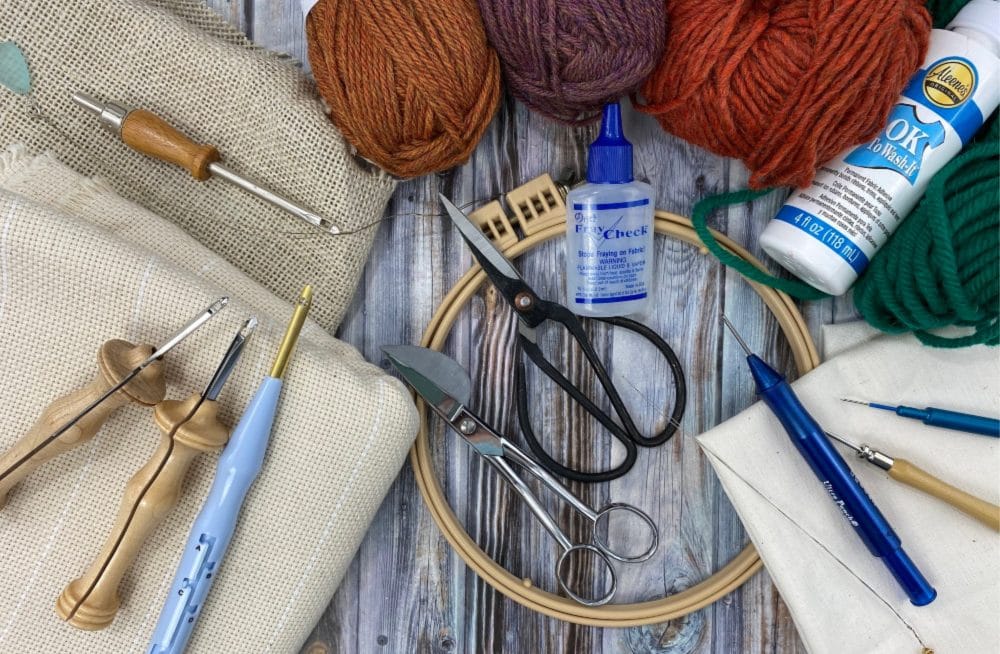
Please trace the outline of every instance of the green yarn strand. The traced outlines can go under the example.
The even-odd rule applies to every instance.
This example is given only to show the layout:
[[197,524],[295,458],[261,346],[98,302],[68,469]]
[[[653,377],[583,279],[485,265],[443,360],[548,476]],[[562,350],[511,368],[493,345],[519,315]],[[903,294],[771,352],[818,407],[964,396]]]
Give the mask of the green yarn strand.
[[801,281],[775,277],[730,252],[715,238],[707,224],[709,216],[718,209],[732,205],[748,203],[771,192],[773,188],[758,191],[744,190],[711,196],[696,203],[692,212],[692,224],[701,241],[723,264],[735,270],[748,279],[784,292],[793,297],[806,300],[813,300],[828,297],[828,295]]

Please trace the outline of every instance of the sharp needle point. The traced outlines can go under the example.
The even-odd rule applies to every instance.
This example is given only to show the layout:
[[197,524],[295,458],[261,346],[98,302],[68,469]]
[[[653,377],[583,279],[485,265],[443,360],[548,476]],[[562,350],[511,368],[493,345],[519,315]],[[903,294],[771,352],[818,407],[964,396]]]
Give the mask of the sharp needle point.
[[725,315],[722,315],[722,321],[748,356],[754,353],[752,351],[744,340],[734,326]]
[[843,402],[852,403],[864,406],[868,406],[868,402],[850,398],[839,398]]
[[827,431],[825,432],[827,436],[837,441],[846,446],[851,448],[857,452],[861,453],[861,448],[832,433]]

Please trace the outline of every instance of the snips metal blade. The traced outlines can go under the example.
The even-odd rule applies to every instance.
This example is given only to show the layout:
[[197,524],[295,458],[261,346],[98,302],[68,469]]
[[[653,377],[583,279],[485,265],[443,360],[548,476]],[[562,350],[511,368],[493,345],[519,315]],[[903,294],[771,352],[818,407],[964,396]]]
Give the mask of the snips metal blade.
[[[489,456],[501,456],[503,452],[503,443],[501,438],[483,425],[479,419],[467,409],[471,394],[471,381],[466,370],[455,360],[439,352],[421,347],[409,345],[383,346],[383,352],[406,383],[410,385],[425,402],[482,455]],[[471,420],[477,429],[465,431],[461,425],[467,419]]]

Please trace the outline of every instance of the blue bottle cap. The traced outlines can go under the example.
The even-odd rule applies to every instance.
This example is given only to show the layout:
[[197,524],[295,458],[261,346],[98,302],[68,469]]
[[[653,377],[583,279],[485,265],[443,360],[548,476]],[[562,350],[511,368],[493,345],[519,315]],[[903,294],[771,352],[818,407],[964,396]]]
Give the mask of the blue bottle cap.
[[633,179],[632,144],[624,137],[622,129],[621,110],[618,101],[604,106],[600,135],[589,147],[587,174],[587,181],[591,183],[612,184],[630,183]]

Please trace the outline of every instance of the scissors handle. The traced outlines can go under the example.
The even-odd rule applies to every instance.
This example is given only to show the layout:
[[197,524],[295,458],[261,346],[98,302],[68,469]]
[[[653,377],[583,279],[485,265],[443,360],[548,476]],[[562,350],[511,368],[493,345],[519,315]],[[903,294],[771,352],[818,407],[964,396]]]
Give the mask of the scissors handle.
[[[501,439],[504,455],[525,469],[592,523],[594,545],[605,554],[614,559],[623,562],[641,562],[650,558],[657,549],[659,536],[658,529],[650,516],[633,505],[622,503],[612,503],[597,511],[593,509],[571,491],[564,486],[549,472],[512,443],[505,439]],[[649,548],[638,554],[631,554],[620,552],[611,547],[601,535],[602,525],[609,527],[610,516],[617,513],[627,513],[638,517],[648,530]]]
[[[586,606],[599,606],[609,603],[617,591],[617,577],[612,563],[608,555],[596,546],[588,544],[579,544],[566,549],[558,560],[556,568],[556,575],[561,588],[573,600]],[[588,551],[600,561],[606,577],[611,580],[603,594],[595,598],[586,597],[575,592],[571,588],[571,581],[568,577],[569,563],[574,555]]]
[[[556,576],[560,586],[569,597],[581,604],[588,606],[599,606],[607,603],[614,597],[617,587],[617,577],[611,559],[616,555],[604,551],[599,545],[583,544],[573,544],[569,538],[558,526],[525,482],[513,469],[504,456],[492,455],[484,455],[485,460],[494,467],[503,478],[508,481],[542,525],[559,544],[563,551],[556,565]],[[573,591],[568,572],[570,562],[574,554],[590,551],[601,563],[605,579],[610,578],[610,584],[603,594],[595,598],[584,596]],[[547,485],[555,490],[562,489],[572,498],[571,503],[577,507],[582,506],[588,517],[592,515],[599,520],[599,516],[541,469],[536,467],[528,469]],[[513,450],[518,453],[513,458],[519,463],[531,460],[513,447],[505,447],[505,453]],[[567,496],[560,492],[562,498]]]
[[483,456],[514,489],[542,525],[566,552],[575,547],[567,535],[562,531],[525,482],[502,456],[492,455]]
[[675,434],[683,417],[686,406],[686,386],[683,367],[678,357],[671,347],[656,331],[645,325],[632,319],[621,317],[604,317],[596,319],[613,326],[624,328],[637,334],[649,342],[661,353],[668,363],[674,383],[675,392],[673,408],[670,418],[663,430],[651,437],[644,437],[637,433],[633,435],[637,444],[646,447],[653,447],[663,444]]
[[558,462],[544,450],[530,423],[526,378],[523,363],[517,365],[515,378],[519,426],[531,450],[547,469],[565,478],[588,483],[607,481],[621,477],[631,469],[637,457],[636,445],[651,447],[661,444],[674,435],[683,416],[686,400],[686,389],[682,367],[676,355],[667,343],[653,330],[635,321],[624,318],[601,319],[610,324],[626,328],[649,340],[667,359],[674,379],[676,396],[671,417],[665,428],[653,437],[643,437],[638,431],[631,416],[578,318],[562,305],[538,300],[550,319],[563,325],[578,343],[622,424],[618,424],[548,361],[529,333],[519,330],[519,340],[522,350],[535,365],[616,438],[625,448],[625,460],[616,467],[605,471],[590,472],[572,469]]
[[[621,503],[613,503],[606,506],[596,514],[593,527],[593,538],[595,546],[610,557],[618,561],[631,563],[647,561],[658,548],[659,534],[655,523],[649,515],[632,505]],[[601,522],[607,522],[612,514],[618,512],[628,513],[638,517],[648,529],[650,543],[647,549],[639,554],[630,554],[618,551],[612,548],[601,535]]]

